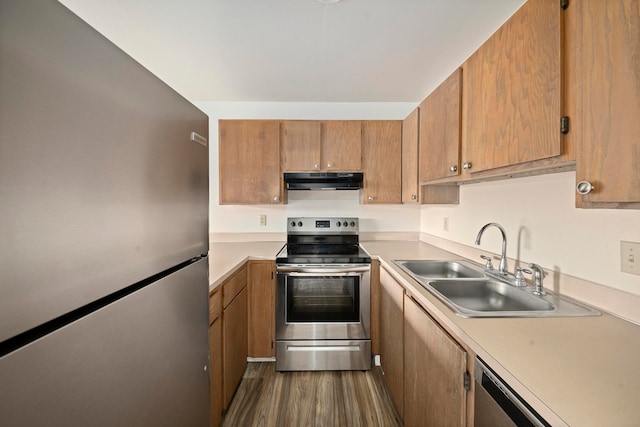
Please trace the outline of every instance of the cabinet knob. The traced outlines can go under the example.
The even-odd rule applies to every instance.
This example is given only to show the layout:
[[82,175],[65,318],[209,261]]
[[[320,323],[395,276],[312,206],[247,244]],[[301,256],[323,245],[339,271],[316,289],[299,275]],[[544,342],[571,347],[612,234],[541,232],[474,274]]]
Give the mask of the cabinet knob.
[[278,201],[279,203],[279,196],[274,196],[273,199],[273,201],[277,203]]
[[411,196],[411,200],[417,200],[417,195],[413,194]]
[[450,172],[456,172],[458,168],[456,167],[458,166],[454,165],[449,168]]
[[467,170],[471,168],[472,166],[471,162],[465,162],[463,165],[463,169]]
[[584,195],[589,193],[595,189],[595,188],[590,182],[586,181],[581,181],[577,184],[576,189],[579,194]]
[[314,164],[314,169],[319,169],[319,164],[317,163]]
[[333,163],[331,162],[327,164],[328,169],[329,168],[333,168]]
[[372,196],[368,196],[368,201],[373,201],[374,199],[374,197]]

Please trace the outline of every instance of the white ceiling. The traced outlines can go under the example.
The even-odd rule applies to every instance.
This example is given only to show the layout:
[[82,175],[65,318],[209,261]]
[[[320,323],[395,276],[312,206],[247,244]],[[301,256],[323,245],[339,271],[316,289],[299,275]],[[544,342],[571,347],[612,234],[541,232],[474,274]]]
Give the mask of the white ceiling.
[[511,15],[523,4],[525,0],[348,0],[328,5],[312,0],[59,0],[147,68],[191,101],[402,102],[419,102],[458,66]]

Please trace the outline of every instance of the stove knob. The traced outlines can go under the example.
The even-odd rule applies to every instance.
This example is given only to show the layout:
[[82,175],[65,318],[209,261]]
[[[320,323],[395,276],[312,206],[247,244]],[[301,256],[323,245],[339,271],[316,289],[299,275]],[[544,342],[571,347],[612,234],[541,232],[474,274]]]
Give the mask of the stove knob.
[[303,225],[303,224],[300,220],[298,223],[299,228],[300,227],[304,226]]
[[355,222],[351,221],[353,222],[350,223],[351,227],[355,227],[356,223],[355,225]]
[[340,221],[339,220],[336,224],[337,227],[340,227],[342,225]]
[[295,227],[296,226],[296,222],[294,221],[291,222],[291,227]]
[[348,226],[348,222],[346,221],[344,221],[343,226],[346,227]]

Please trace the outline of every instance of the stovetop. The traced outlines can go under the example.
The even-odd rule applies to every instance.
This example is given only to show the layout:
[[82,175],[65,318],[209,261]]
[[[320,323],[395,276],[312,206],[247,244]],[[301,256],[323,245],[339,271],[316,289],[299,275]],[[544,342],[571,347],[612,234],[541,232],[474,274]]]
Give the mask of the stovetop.
[[359,245],[359,238],[358,234],[359,222],[358,218],[346,217],[290,217],[287,221],[287,244],[276,257],[276,263],[281,264],[341,264],[370,263],[372,258]]
[[309,248],[306,250],[298,248],[292,252],[289,247],[289,245],[285,245],[281,251],[276,255],[276,264],[291,264],[304,265],[311,264],[315,265],[322,264],[344,264],[371,263],[371,256],[358,245],[351,245],[347,248],[336,248],[333,252],[325,250],[328,248]]

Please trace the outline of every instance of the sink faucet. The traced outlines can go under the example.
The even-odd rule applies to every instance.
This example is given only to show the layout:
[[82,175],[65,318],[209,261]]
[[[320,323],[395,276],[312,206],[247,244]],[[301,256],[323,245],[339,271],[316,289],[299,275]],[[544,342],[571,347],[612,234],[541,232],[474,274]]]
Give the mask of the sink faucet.
[[480,245],[482,236],[484,232],[488,227],[493,226],[499,229],[501,233],[502,237],[502,250],[500,262],[499,267],[499,274],[504,276],[508,275],[507,268],[506,250],[507,240],[506,233],[503,227],[497,223],[488,223],[481,228],[478,233],[475,243],[476,245]]

